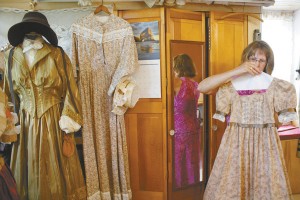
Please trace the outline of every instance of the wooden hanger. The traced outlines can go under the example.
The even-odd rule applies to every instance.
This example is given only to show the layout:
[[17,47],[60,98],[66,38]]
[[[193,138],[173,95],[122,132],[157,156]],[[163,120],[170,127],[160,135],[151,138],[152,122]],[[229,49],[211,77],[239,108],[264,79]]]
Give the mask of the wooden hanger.
[[101,5],[100,5],[95,9],[94,14],[99,14],[97,13],[103,12],[109,15],[111,14],[107,7],[103,5],[103,0],[102,1]]

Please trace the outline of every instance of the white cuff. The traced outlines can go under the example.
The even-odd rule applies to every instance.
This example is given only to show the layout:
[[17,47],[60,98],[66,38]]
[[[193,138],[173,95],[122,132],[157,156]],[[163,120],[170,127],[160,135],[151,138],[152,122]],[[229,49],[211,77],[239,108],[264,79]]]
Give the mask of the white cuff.
[[221,114],[217,113],[216,112],[213,116],[213,118],[223,122],[225,122],[225,116]]
[[278,121],[281,123],[285,123],[290,122],[296,120],[298,120],[298,116],[296,112],[283,112],[285,113],[281,113],[278,117]]
[[81,127],[81,125],[80,125],[74,121],[74,120],[67,116],[63,115],[63,117],[62,115],[59,121],[59,125],[62,131],[63,130],[65,133],[69,134],[67,133],[72,133],[78,131]]

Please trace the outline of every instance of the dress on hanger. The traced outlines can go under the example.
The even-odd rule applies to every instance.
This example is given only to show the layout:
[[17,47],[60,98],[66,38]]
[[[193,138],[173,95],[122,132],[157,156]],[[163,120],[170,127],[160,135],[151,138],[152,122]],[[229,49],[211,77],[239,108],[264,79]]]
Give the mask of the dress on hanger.
[[[80,103],[79,94],[72,71],[71,62],[65,53],[66,65],[68,76],[64,73],[64,67],[62,55],[60,49],[41,40],[37,49],[28,50],[29,54],[25,53],[25,39],[23,43],[15,47],[14,53],[12,59],[11,72],[14,92],[19,99],[20,106],[19,115],[21,130],[17,140],[13,145],[11,161],[11,168],[17,183],[17,188],[21,199],[39,200],[40,199],[64,199],[73,200],[86,199],[86,189],[81,167],[78,156],[77,151],[70,157],[63,156],[63,131],[60,129],[59,122],[61,115],[67,116],[82,126],[82,118],[81,113],[76,113],[74,106],[70,97],[70,92],[72,92],[77,109],[81,107]],[[6,65],[4,88],[7,95],[10,96],[8,77],[8,69]],[[9,49],[5,55],[6,63],[8,63]],[[67,76],[70,84],[70,91],[67,86]],[[72,140],[75,142],[72,135]]]
[[82,101],[83,117],[84,126],[82,131],[87,190],[89,199],[102,199],[106,200],[117,199],[123,200],[131,199],[131,192],[126,137],[125,128],[124,115],[117,115],[112,112],[113,108],[113,93],[117,84],[121,81],[122,77],[129,75],[136,71],[138,67],[137,52],[132,29],[129,23],[122,19],[112,14],[104,18],[91,12],[91,14],[79,20],[72,25],[71,30],[73,34],[72,59],[74,66],[74,73],[78,70],[79,87]]
[[236,90],[231,82],[225,84],[219,88],[216,97],[216,113],[213,118],[225,121],[225,116],[230,114],[230,120],[223,136],[205,192],[204,196],[204,200],[238,200],[242,199],[249,200],[255,199],[278,200],[287,200],[292,198],[292,196],[280,140],[278,134],[274,116],[276,111],[279,115],[278,120],[282,123],[296,120],[298,117],[295,111],[297,103],[296,92],[294,86],[289,82],[275,78],[273,78],[268,88],[259,90]]

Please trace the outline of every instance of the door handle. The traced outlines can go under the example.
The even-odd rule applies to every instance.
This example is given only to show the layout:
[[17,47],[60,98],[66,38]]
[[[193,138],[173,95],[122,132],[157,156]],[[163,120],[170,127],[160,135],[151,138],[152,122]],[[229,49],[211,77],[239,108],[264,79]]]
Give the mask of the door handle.
[[174,130],[170,130],[169,134],[172,136],[174,136],[175,132]]
[[214,132],[218,130],[218,126],[217,125],[213,125],[212,128],[212,129]]

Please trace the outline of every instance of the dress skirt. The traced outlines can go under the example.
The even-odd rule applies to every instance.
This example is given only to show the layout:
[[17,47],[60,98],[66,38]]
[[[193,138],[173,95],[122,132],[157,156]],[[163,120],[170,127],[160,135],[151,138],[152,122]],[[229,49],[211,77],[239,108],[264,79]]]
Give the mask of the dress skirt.
[[[80,163],[75,146],[75,153],[70,157],[64,156],[62,152],[63,134],[59,126],[60,112],[61,114],[60,104],[55,104],[39,118],[31,116],[22,109],[20,116],[20,121],[22,129],[17,142],[13,146],[11,162],[11,167],[17,183],[17,188],[20,195],[21,199],[40,200],[61,200],[86,199],[86,194],[85,185]],[[74,136],[73,138],[74,144],[75,145]]]

